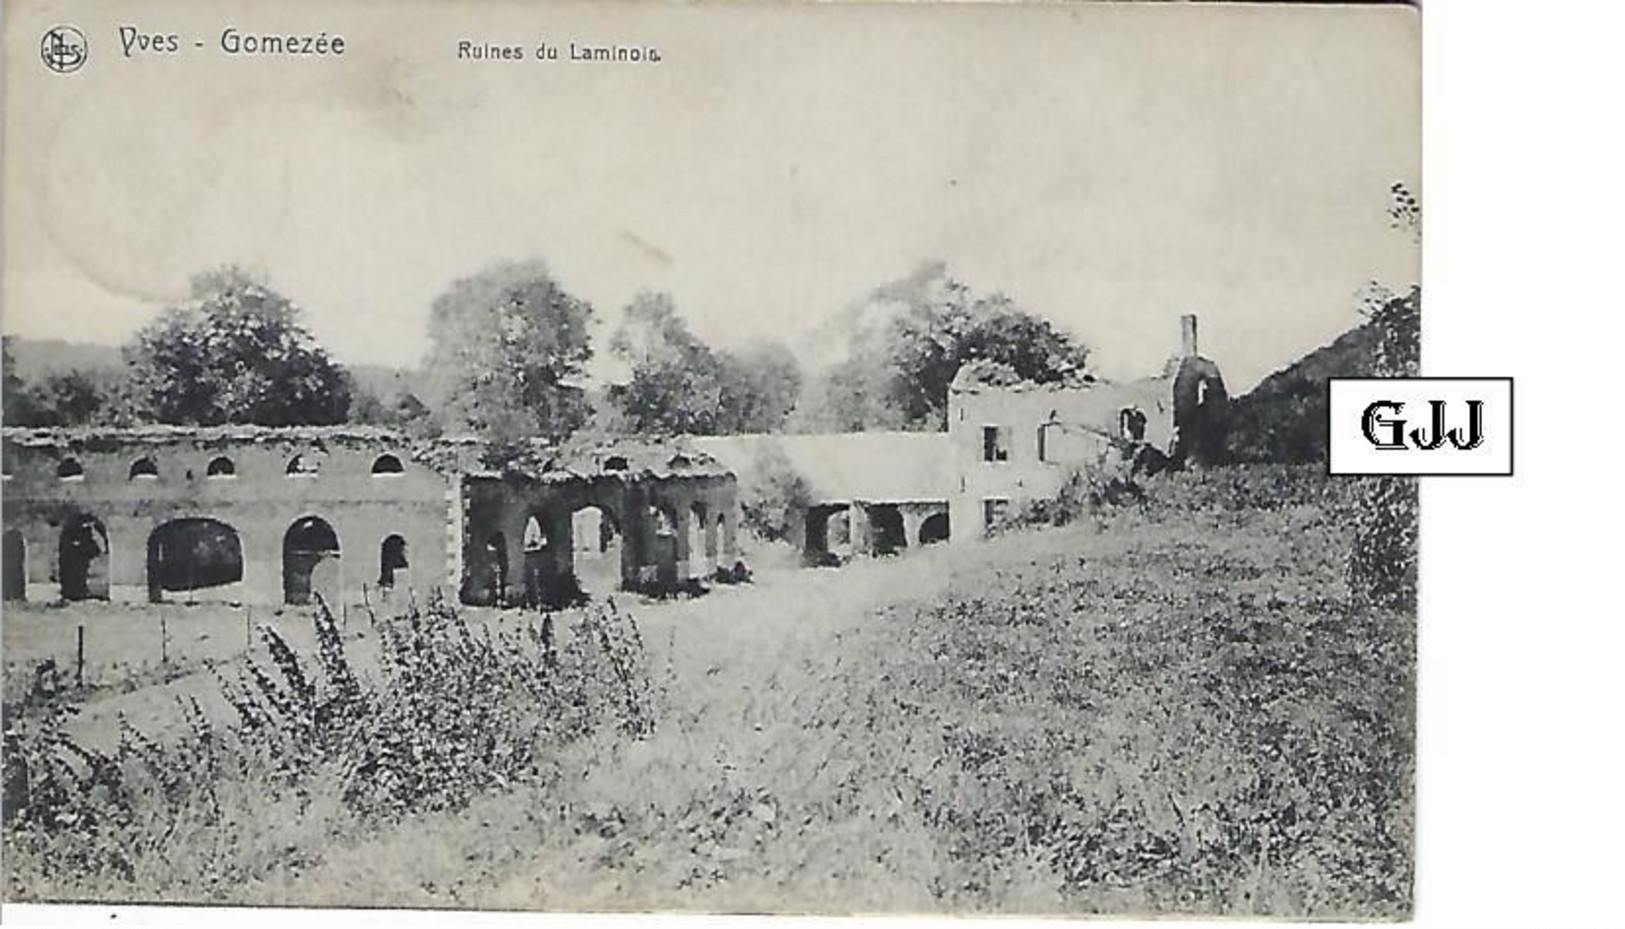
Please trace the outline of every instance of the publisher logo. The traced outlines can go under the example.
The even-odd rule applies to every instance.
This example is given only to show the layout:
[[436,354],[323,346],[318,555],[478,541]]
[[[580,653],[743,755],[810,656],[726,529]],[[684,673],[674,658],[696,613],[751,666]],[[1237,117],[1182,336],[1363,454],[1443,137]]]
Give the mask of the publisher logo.
[[1328,471],[1333,475],[1424,475],[1443,476],[1512,475],[1512,380],[1508,378],[1406,378],[1372,379],[1336,378],[1328,380]]
[[88,58],[88,43],[82,32],[74,26],[58,25],[46,31],[41,40],[40,49],[41,58],[46,67],[55,73],[66,74],[79,70]]

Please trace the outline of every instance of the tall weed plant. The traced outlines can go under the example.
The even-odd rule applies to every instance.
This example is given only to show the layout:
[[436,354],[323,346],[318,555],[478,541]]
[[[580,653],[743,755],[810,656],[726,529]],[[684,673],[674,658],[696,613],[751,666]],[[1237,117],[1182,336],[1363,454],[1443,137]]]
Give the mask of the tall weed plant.
[[[71,688],[41,684],[26,705],[8,707],[4,760],[5,894],[8,899],[71,899],[84,890],[105,898],[110,886],[125,885],[130,899],[162,893],[168,883],[196,889],[200,870],[222,884],[248,880],[323,843],[299,841],[301,830],[341,834],[375,827],[413,813],[460,810],[477,796],[523,784],[547,784],[556,776],[555,753],[564,746],[604,727],[637,739],[653,730],[655,694],[635,619],[608,603],[577,613],[565,635],[556,635],[552,614],[514,630],[475,632],[454,607],[438,600],[374,622],[379,646],[376,673],[361,673],[325,603],[314,611],[318,648],[303,656],[269,625],[259,628],[265,656],[246,658],[234,677],[219,675],[219,686],[237,719],[227,726],[210,719],[195,698],[181,699],[180,733],[159,741],[121,719],[117,748],[106,752],[84,744],[68,731],[79,708]],[[189,863],[170,860],[177,845],[205,859]]]

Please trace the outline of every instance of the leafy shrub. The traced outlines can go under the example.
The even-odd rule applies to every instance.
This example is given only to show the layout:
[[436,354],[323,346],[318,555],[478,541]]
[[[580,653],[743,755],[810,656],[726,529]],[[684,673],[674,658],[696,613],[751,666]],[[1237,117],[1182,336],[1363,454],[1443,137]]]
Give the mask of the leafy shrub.
[[991,528],[994,534],[1021,527],[1044,526],[1058,527],[1068,525],[1099,511],[1133,502],[1142,502],[1145,494],[1139,483],[1122,469],[1097,468],[1072,468],[1054,494],[1022,502],[1003,521]]
[[1369,607],[1392,610],[1414,615],[1417,605],[1419,526],[1419,504],[1418,485],[1414,478],[1383,476],[1363,479],[1360,485],[1354,524],[1353,545],[1348,564],[1349,587],[1358,602]]
[[[1417,599],[1419,504],[1417,483],[1413,477],[1370,477],[1359,482],[1353,546],[1348,566],[1349,584],[1357,601],[1373,607],[1397,610],[1414,615]],[[1420,288],[1413,287],[1407,294],[1379,301],[1368,315],[1379,336],[1376,348],[1376,375],[1384,377],[1415,377],[1421,373]]]
[[365,827],[417,812],[461,809],[481,793],[554,778],[553,752],[605,725],[637,739],[652,731],[654,694],[636,621],[610,603],[577,613],[563,642],[556,641],[552,614],[516,630],[474,632],[455,609],[439,601],[376,621],[379,652],[376,673],[360,674],[325,603],[314,612],[318,646],[313,656],[301,656],[270,626],[259,629],[269,660],[245,659],[235,680],[220,677],[220,688],[238,719],[225,728],[210,721],[194,698],[181,703],[182,730],[175,738],[151,739],[121,719],[118,749],[110,754],[79,743],[66,729],[77,709],[67,688],[46,688],[27,712],[8,719],[4,765],[8,897],[34,886],[114,881],[130,882],[166,854],[166,842],[180,830],[202,830],[227,848],[210,866],[224,882],[243,879],[255,869],[252,849],[239,846],[243,810],[227,810],[223,795],[252,798],[252,814],[286,805],[295,818],[321,797],[336,797],[341,813]]
[[1250,464],[1164,473],[1148,480],[1145,485],[1149,507],[1157,514],[1172,516],[1205,511],[1222,512],[1270,511],[1330,503],[1336,505],[1346,497],[1348,491],[1342,482],[1328,478],[1322,465],[1270,465]]

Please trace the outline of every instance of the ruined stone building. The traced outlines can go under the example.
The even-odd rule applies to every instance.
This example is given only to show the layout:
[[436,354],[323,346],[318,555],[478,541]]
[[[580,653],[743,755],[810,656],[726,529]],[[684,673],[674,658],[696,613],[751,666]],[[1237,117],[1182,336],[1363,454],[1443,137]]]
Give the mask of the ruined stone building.
[[315,591],[334,603],[438,589],[469,604],[564,603],[586,590],[670,591],[736,564],[737,482],[762,482],[775,467],[800,475],[806,497],[793,515],[795,542],[809,565],[900,552],[940,542],[975,540],[1024,502],[1054,496],[1072,473],[1148,452],[1177,463],[1217,461],[1224,454],[1227,398],[1219,367],[1197,351],[1196,319],[1186,316],[1181,351],[1158,376],[1116,383],[1087,376],[1050,385],[1017,381],[979,363],[963,366],[948,391],[946,432],[736,436],[688,440],[684,445],[625,441],[564,452],[532,447],[524,463],[490,470],[473,440],[415,441],[387,431],[357,428],[153,427],[119,430],[4,430],[4,595],[6,599],[218,599],[254,603],[305,603]]
[[481,466],[479,444],[469,440],[417,442],[387,431],[352,428],[148,427],[122,430],[4,430],[4,597],[11,599],[218,600],[268,604],[305,603],[317,592],[336,605],[438,590],[472,604],[560,603],[587,589],[669,590],[735,562],[735,478],[709,458],[640,443],[581,450],[498,471]]
[[950,512],[957,539],[978,538],[1021,503],[1054,496],[1076,469],[1096,467],[1149,450],[1172,461],[1206,463],[1222,460],[1225,448],[1228,399],[1218,364],[1198,353],[1196,316],[1181,317],[1182,349],[1157,376],[1116,383],[1087,376],[1064,382],[1043,384],[1009,380],[987,366],[972,364],[960,368],[948,395],[948,437],[955,484],[952,490]]
[[992,366],[973,363],[962,367],[948,391],[948,430],[936,433],[872,432],[842,434],[733,436],[697,440],[696,445],[726,463],[747,486],[765,480],[764,471],[786,467],[802,478],[808,498],[795,514],[795,541],[807,564],[826,564],[857,556],[894,553],[951,539],[958,543],[977,539],[1023,503],[1055,496],[1072,472],[1148,454],[1176,463],[1217,461],[1224,455],[1227,396],[1218,365],[1198,353],[1196,317],[1184,316],[1181,350],[1158,375],[1121,383],[1085,376],[1059,383],[1039,384],[1008,377]]
[[862,432],[838,434],[747,435],[696,439],[695,446],[725,463],[747,487],[771,478],[766,471],[784,467],[801,477],[807,498],[792,516],[794,541],[808,564],[818,564],[857,556],[894,554],[922,546],[947,541],[950,536],[949,492],[953,484],[947,433]]

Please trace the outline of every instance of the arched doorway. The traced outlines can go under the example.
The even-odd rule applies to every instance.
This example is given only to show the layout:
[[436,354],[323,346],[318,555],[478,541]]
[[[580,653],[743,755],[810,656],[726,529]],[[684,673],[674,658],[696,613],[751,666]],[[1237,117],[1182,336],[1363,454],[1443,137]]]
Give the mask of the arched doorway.
[[667,504],[651,505],[647,516],[652,530],[652,545],[649,563],[654,569],[655,584],[660,591],[671,591],[676,589],[679,581],[677,566],[677,533],[679,524],[676,510]]
[[923,520],[919,530],[919,542],[922,546],[944,542],[949,539],[950,531],[949,515],[945,513],[935,513]]
[[20,530],[6,530],[3,534],[3,560],[3,571],[0,575],[3,580],[3,599],[7,601],[18,601],[26,599],[26,545]]
[[908,542],[906,529],[901,512],[897,506],[892,504],[877,504],[869,506],[867,514],[870,528],[870,540],[873,553],[877,555],[891,555],[906,549]]
[[733,572],[737,568],[743,568],[743,563],[739,560],[735,542],[733,540],[737,528],[733,521],[731,510],[727,507],[718,507],[713,519],[715,536],[717,541],[716,557],[718,570]]
[[522,543],[524,579],[522,606],[553,605],[560,597],[559,586],[556,582],[556,550],[550,521],[545,513],[533,513],[528,518],[523,532]]
[[810,506],[804,511],[802,563],[811,566],[835,566],[841,563],[843,553],[850,554],[852,549],[851,512],[848,504],[826,504]]
[[380,548],[380,567],[377,585],[381,588],[392,589],[395,585],[397,572],[406,570],[409,566],[407,541],[400,534],[391,534],[382,541]]
[[190,595],[228,594],[221,588],[242,582],[244,574],[243,552],[239,535],[233,527],[221,521],[205,518],[183,518],[161,524],[149,535],[147,543],[147,576],[149,601],[161,602],[165,592],[184,592]]
[[110,599],[110,583],[109,574],[110,548],[105,528],[94,516],[78,515],[69,519],[64,525],[59,544],[59,578],[62,600]]
[[305,516],[294,522],[285,534],[283,546],[283,574],[284,602],[298,606],[309,603],[313,593],[319,593],[330,602],[335,601],[341,586],[341,550],[337,535],[329,523],[317,516]]
[[464,604],[486,606],[499,605],[507,599],[507,592],[509,563],[506,536],[501,532],[494,532],[470,546],[461,600]]
[[714,523],[709,519],[706,505],[702,502],[696,502],[691,506],[688,533],[688,577],[706,581],[712,578],[716,571],[717,533]]
[[613,513],[606,508],[595,504],[589,504],[573,512],[571,518],[572,558],[573,572],[578,586],[584,592],[601,594],[619,590],[622,586],[622,549],[624,543],[620,526]]

